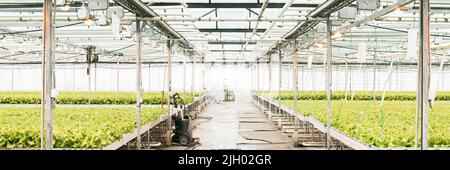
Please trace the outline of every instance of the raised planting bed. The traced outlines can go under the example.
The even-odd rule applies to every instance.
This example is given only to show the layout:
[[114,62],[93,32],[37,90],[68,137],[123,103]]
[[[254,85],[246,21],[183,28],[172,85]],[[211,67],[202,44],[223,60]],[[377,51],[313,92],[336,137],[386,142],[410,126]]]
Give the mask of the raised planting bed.
[[[56,148],[72,148],[95,149],[100,149],[122,138],[124,134],[131,133],[136,127],[136,109],[130,108],[57,108],[54,111],[54,142],[53,146]],[[17,148],[40,148],[40,108],[35,108],[0,108],[0,149]],[[163,109],[149,108],[142,108],[141,121],[143,125],[156,119],[168,112]]]
[[[331,126],[355,139],[379,148],[407,148],[415,146],[414,137],[415,139],[415,111],[416,105],[415,101],[387,101],[381,106],[379,101],[374,102],[370,101],[348,101],[342,100],[338,101],[332,101],[331,107],[332,113]],[[430,112],[429,117],[429,147],[436,148],[450,148],[450,102],[442,101],[437,101]],[[300,100],[298,103],[298,114],[313,117],[325,125],[327,121],[327,105],[326,100]],[[281,104],[293,110],[293,101],[289,100],[283,100]]]

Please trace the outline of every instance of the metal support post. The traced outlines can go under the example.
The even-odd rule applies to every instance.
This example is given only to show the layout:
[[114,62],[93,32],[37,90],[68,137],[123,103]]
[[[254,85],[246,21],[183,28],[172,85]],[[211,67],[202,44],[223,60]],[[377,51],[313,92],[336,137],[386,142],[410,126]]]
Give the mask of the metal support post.
[[336,68],[336,79],[335,86],[334,90],[336,91],[340,91],[340,65],[337,65]]
[[43,54],[44,54],[42,63],[44,75],[43,80],[44,78],[43,85],[43,101],[40,103],[44,104],[45,114],[46,128],[45,130],[46,134],[45,141],[46,149],[50,150],[53,149],[53,112],[51,92],[52,88],[52,64],[53,50],[52,41],[53,37],[52,28],[52,0],[44,0],[43,7],[43,21],[44,25],[43,32]]
[[282,51],[280,50],[278,51],[279,57],[279,70],[278,74],[279,73],[278,94],[278,121],[280,125],[281,123],[281,97],[282,81]]
[[376,88],[376,52],[374,53],[373,62],[373,85],[372,89],[373,87],[372,92],[373,102],[375,102],[376,98],[375,94]]
[[97,90],[97,64],[94,64],[94,92],[98,91]]
[[186,69],[186,56],[184,53],[183,58],[183,98],[186,99],[186,76],[187,78]]
[[149,62],[148,67],[148,92],[151,92],[151,65]]
[[260,69],[259,58],[257,59],[256,72],[256,83],[257,87],[256,89],[256,93],[258,97],[257,103],[259,104],[257,105],[259,109],[261,108],[260,105],[260,97],[259,99],[260,91],[259,93],[260,87]]
[[204,59],[205,61],[204,55],[203,53],[202,58],[202,91],[204,96],[206,91],[205,76],[205,66]]
[[327,136],[326,147],[329,151],[331,148],[330,149],[331,140],[330,134],[331,124],[331,97],[332,77],[332,41],[331,37],[332,31],[332,25],[331,20],[327,20],[327,53],[326,72],[326,79],[327,107]]
[[317,83],[316,79],[317,75],[316,77],[317,73],[316,75],[317,71],[315,70],[317,70],[315,65],[312,65],[311,70],[312,68],[312,76],[313,74],[312,79],[312,88],[313,92],[316,92],[316,89]]
[[253,96],[254,86],[254,68],[252,64],[250,67],[250,74],[251,80],[250,78],[251,83],[250,81],[251,86],[250,84],[250,90]]
[[136,60],[136,100],[137,106],[136,104],[137,110],[137,131],[136,129],[137,137],[137,150],[141,150],[141,134],[140,136],[141,130],[141,119],[140,121],[141,115],[142,94],[142,70],[141,66],[142,48],[142,43],[141,22],[138,20],[136,20],[136,47],[137,51]]
[[[183,98],[186,100],[187,95],[186,88],[187,73],[186,72],[186,63],[187,57],[186,59],[186,55],[184,52],[183,59]],[[182,112],[181,113],[182,115],[181,116],[184,120],[184,114],[186,113]]]
[[345,100],[347,100],[348,96],[348,84],[349,74],[349,70],[347,60],[345,63],[344,81],[344,92]]
[[76,68],[76,64],[74,64],[72,70],[72,91],[74,92],[76,87],[75,86],[75,74],[76,76],[75,72]]
[[116,71],[116,93],[119,93],[119,84],[120,80],[119,82],[120,76],[120,64],[119,60],[117,60]]
[[[13,95],[14,89],[14,76],[15,78],[14,74],[14,70],[15,68],[13,63],[11,66],[11,84],[10,91],[11,95]],[[11,62],[15,62],[13,60],[13,57],[11,57]]]
[[419,84],[418,88],[419,96],[418,94],[419,108],[419,112],[421,116],[421,149],[426,151],[428,143],[428,119],[429,105],[428,101],[430,81],[430,69],[431,67],[430,56],[430,7],[429,0],[420,0],[420,37],[419,46],[420,44],[419,53],[419,60],[418,65],[419,69],[419,78],[418,80]]
[[91,104],[92,98],[92,92],[91,88],[92,82],[92,78],[91,74],[92,76],[91,67],[89,63],[88,66],[89,64],[88,68],[89,66],[88,70],[89,68],[88,77],[88,89],[89,95],[88,100],[88,104]]
[[399,64],[397,64],[396,67],[396,91],[399,91]]
[[301,86],[300,90],[306,90],[304,86],[304,68],[302,65],[301,70],[301,74],[300,79],[301,85],[300,88]]
[[[269,101],[273,100],[272,99],[272,54],[269,54],[269,88],[268,86],[269,92]],[[268,113],[268,119],[271,120],[272,120],[272,108],[270,103],[269,102]]]
[[167,128],[168,129],[166,139],[166,145],[170,146],[171,145],[172,127],[172,122],[171,118],[172,114],[172,110],[170,100],[170,96],[172,89],[172,42],[170,41],[167,42],[168,50],[168,59],[167,74],[168,78],[167,89],[167,100],[168,118],[166,122]]
[[[298,41],[295,41],[293,58],[293,81],[294,99],[294,106],[293,104],[294,110],[294,114],[297,114],[298,110],[298,70],[298,58],[297,53],[299,48],[300,50],[300,43],[299,45]],[[298,133],[297,118],[296,120],[294,116],[293,118],[294,132],[293,136],[295,144],[296,143],[298,142]]]
[[191,78],[192,76],[191,87],[191,95],[194,100],[195,83],[195,74],[196,60],[195,56],[192,56],[193,63],[192,68],[192,74]]

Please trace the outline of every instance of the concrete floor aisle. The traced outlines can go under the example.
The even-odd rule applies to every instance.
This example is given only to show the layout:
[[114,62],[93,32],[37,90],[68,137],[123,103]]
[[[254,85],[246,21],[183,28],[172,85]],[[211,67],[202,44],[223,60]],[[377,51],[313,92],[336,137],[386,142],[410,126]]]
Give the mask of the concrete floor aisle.
[[285,149],[293,149],[291,139],[287,136],[277,131],[273,123],[267,119],[267,116],[260,111],[249,99],[245,100],[240,100],[236,102],[211,103],[205,108],[196,121],[196,126],[193,131],[193,136],[200,138],[201,145],[195,148],[198,149],[228,149],[257,150],[276,149],[280,150]]

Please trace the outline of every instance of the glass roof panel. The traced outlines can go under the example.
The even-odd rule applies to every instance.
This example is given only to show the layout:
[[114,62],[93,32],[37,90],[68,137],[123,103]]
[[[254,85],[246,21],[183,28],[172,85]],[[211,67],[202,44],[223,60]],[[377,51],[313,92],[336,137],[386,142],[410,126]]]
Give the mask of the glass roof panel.
[[[265,9],[262,20],[257,24],[257,13],[262,12],[260,8],[254,7],[247,9],[240,6],[230,7],[223,6],[217,9],[217,17],[214,8],[215,3],[229,4],[248,3],[263,3],[263,0],[211,0],[211,5],[209,0],[186,0],[187,8],[180,5],[162,7],[149,5],[173,29],[183,35],[186,40],[197,47],[207,43],[205,51],[216,49],[216,45],[208,44],[208,41],[217,41],[224,42],[224,48],[235,49],[240,49],[242,45],[226,44],[232,42],[237,43],[244,42],[251,37],[253,41],[258,41],[258,45],[250,44],[247,49],[254,50],[256,55],[258,50],[263,50],[262,54],[269,50],[269,46],[273,46],[284,38],[297,24],[301,24],[299,17],[305,16],[318,5],[323,3],[327,0],[295,0],[292,6],[283,11],[281,7],[287,0],[271,0],[270,2],[277,5]],[[336,38],[334,44],[347,48],[339,48],[339,52],[351,54],[355,52],[353,48],[357,48],[359,43],[364,42],[371,48],[381,47],[400,48],[407,43],[407,30],[418,29],[418,4],[411,3],[398,10],[389,13],[382,17],[378,17],[376,21],[370,21],[357,28],[346,30],[342,38]],[[134,22],[135,16],[127,10],[125,17],[121,21],[125,34],[113,34],[110,23],[105,26],[86,26],[83,18],[79,19],[76,11],[80,9],[80,0],[72,0],[70,11],[62,11],[58,9],[56,22],[57,28],[55,34],[59,44],[70,44],[75,46],[96,45],[102,50],[111,50],[121,48],[135,44],[134,40],[135,32],[130,24]],[[0,8],[0,38],[4,39],[0,45],[2,53],[14,52],[40,48],[39,43],[42,34],[40,30],[42,23],[42,13],[40,7],[28,7],[32,5],[38,6],[43,0],[18,0],[16,1],[0,2],[4,4],[21,3],[25,5],[8,8]],[[450,42],[450,26],[447,13],[450,9],[450,2],[446,0],[431,0],[431,7],[432,11],[430,28],[433,44],[444,44]],[[333,27],[334,31],[342,26],[348,25],[356,20],[360,20],[372,15],[375,11],[365,10],[359,10],[355,19],[345,19],[346,21],[333,21],[333,23],[342,22],[340,26]],[[392,0],[381,0],[382,9],[397,2]],[[163,36],[146,41],[150,42],[157,39],[164,42],[167,38]],[[91,14],[100,19],[100,11],[92,11]],[[207,8],[198,8],[195,3],[205,3]],[[120,52],[131,52],[136,48],[132,46]],[[338,20],[338,13],[334,12],[331,19]],[[168,1],[144,0],[144,2],[170,2]],[[252,36],[252,31],[257,26],[256,34]],[[70,49],[57,48],[62,51],[70,51]],[[324,48],[317,48],[318,51],[323,52]],[[312,29],[319,30],[320,26],[316,26]],[[279,19],[279,13],[283,13]],[[326,35],[322,31],[321,36]],[[23,56],[27,59],[31,56]]]

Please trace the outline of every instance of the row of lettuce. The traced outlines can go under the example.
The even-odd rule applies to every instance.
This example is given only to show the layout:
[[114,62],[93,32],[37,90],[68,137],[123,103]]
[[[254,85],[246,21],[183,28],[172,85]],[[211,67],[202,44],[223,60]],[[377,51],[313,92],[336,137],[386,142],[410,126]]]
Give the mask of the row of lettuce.
[[[54,141],[53,146],[56,148],[81,148],[100,149],[120,139],[124,134],[132,132],[136,127],[136,110],[132,108],[56,108],[54,111]],[[34,108],[10,108],[0,108],[0,148],[40,148],[40,110],[38,107]],[[141,122],[144,124],[157,119],[168,111],[163,109],[153,108],[143,108],[141,115]]]
[[[342,99],[351,100],[381,100],[384,92],[378,91],[374,92],[364,91],[356,91],[354,92],[350,91],[348,92],[338,91],[336,92],[332,92],[332,100],[344,100]],[[386,92],[384,100],[391,101],[412,101],[416,100],[416,92],[404,91],[402,92]],[[256,91],[256,93],[262,96],[268,97],[272,96],[272,99],[277,100],[279,99],[284,100],[294,100],[294,95],[293,91],[280,91],[282,92],[274,91],[271,92],[267,91]],[[326,100],[327,96],[325,91],[298,91],[298,100]],[[450,92],[437,92],[435,99],[437,101],[450,101]]]
[[[94,149],[100,149],[122,138],[124,134],[131,133],[136,127],[136,109],[132,108],[124,108],[118,107],[114,108],[54,108],[54,141],[53,146],[56,148],[71,148]],[[5,148],[39,148],[41,144],[40,141],[40,107],[0,107],[0,149]],[[114,105],[127,105],[136,103],[136,95],[132,92],[69,92],[61,92],[56,99],[58,104],[80,105],[85,104]],[[0,92],[0,104],[40,104],[41,100],[41,96],[39,92]],[[146,92],[143,95],[142,103],[150,105],[163,104],[167,103],[167,93],[155,92]],[[162,115],[168,112],[164,109],[154,108],[142,108],[141,117],[142,125],[157,119]],[[203,95],[202,93],[188,93],[180,93],[180,97],[188,104],[193,102],[195,97]]]
[[[380,148],[403,148],[416,147],[415,143],[416,121],[416,109],[415,92],[395,92],[387,93],[385,101],[381,103],[381,92],[376,92],[375,95],[377,100],[373,101],[373,93],[369,92],[356,92],[352,101],[349,97],[346,101],[343,92],[338,92],[333,94],[334,101],[331,102],[331,126],[347,134],[353,138]],[[450,93],[446,92],[440,92],[429,114],[428,145],[433,148],[450,148],[450,101],[449,99]],[[310,116],[325,124],[327,121],[327,104],[324,92],[300,92],[297,107],[298,113],[306,116]],[[292,109],[294,104],[292,91],[283,91],[281,95],[281,104]],[[271,95],[267,92],[259,92],[259,94],[268,98],[272,95],[272,100],[278,99],[277,92],[275,92]],[[351,96],[351,92],[347,95]]]
[[[61,92],[59,96],[57,96],[56,100],[57,104],[69,104],[73,105],[82,104],[114,105],[119,105],[136,104],[136,97],[135,93],[131,92],[118,92],[120,93],[112,92]],[[39,92],[0,92],[0,104],[40,104],[41,100],[41,96]],[[142,95],[142,103],[148,105],[163,104],[167,104],[167,93],[164,94],[160,92],[147,92]],[[189,92],[184,93],[186,94],[180,93],[180,97],[182,97],[185,103],[190,103],[193,101],[193,97],[197,97],[202,95],[202,93],[194,93],[194,96]]]

